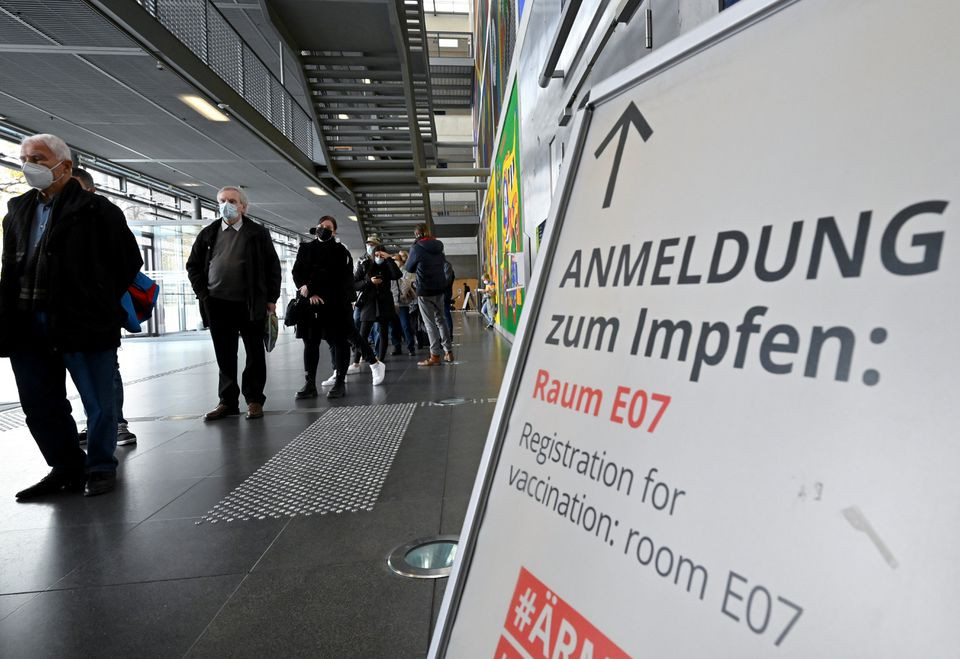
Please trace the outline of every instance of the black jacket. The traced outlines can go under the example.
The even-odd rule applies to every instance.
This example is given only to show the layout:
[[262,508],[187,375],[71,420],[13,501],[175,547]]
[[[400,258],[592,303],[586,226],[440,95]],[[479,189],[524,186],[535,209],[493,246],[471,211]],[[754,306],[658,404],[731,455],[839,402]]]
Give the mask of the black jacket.
[[[278,257],[267,229],[244,216],[240,232],[249,232],[246,259],[247,267],[246,300],[250,320],[266,317],[266,304],[276,302],[280,295],[281,285],[281,269]],[[201,312],[204,317],[204,326],[208,325],[203,302],[209,297],[208,278],[213,249],[220,234],[222,220],[218,219],[201,231],[196,238],[186,265],[188,276],[194,291],[201,302]]]
[[405,267],[406,271],[417,274],[417,295],[422,296],[428,296],[443,295],[448,288],[444,272],[444,266],[445,260],[443,243],[433,238],[422,238],[411,247]]
[[[123,212],[106,198],[83,190],[79,183],[71,179],[56,197],[47,228],[46,258],[47,262],[46,298],[39,302],[46,310],[49,339],[54,348],[67,352],[94,352],[119,347],[121,322],[125,314],[120,304],[121,298],[143,264],[137,241],[127,226]],[[19,301],[20,279],[26,264],[17,260],[18,236],[30,231],[39,198],[39,191],[32,190],[8,201],[8,211],[3,221],[2,271],[0,275],[0,355],[35,346],[39,343],[31,328],[32,314],[23,310]]]
[[323,299],[325,305],[349,308],[355,296],[353,282],[353,259],[348,249],[334,240],[322,241],[315,239],[313,241],[301,243],[292,271],[293,280],[298,289],[306,284],[310,295],[317,295]]
[[[358,268],[354,280],[356,289],[358,293],[358,304],[362,303],[360,307],[360,321],[389,320],[396,314],[393,294],[390,283],[401,278],[402,274],[393,259],[387,259],[381,264],[376,264],[375,259],[369,259]],[[379,285],[373,283],[369,280],[376,277],[383,279]]]

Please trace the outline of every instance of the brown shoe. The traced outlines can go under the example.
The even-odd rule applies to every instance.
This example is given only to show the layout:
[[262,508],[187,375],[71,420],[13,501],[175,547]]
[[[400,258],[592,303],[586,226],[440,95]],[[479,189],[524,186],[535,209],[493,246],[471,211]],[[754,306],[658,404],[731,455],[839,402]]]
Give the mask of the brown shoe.
[[248,406],[248,410],[245,417],[247,420],[258,419],[263,417],[263,408],[262,404],[256,403],[250,403]]
[[443,361],[450,363],[454,362],[454,356],[452,352],[446,352],[443,357]]
[[239,408],[228,408],[225,404],[220,403],[212,410],[204,415],[204,420],[211,421],[219,420],[231,415],[239,415]]
[[429,358],[418,362],[418,366],[431,366],[436,365],[441,363],[441,359],[439,355],[431,354]]

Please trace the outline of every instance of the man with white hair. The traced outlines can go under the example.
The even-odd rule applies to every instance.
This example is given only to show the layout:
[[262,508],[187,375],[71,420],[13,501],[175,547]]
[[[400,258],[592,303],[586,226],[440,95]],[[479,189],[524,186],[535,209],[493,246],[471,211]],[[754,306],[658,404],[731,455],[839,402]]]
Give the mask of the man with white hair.
[[[247,194],[238,186],[226,186],[218,192],[220,218],[203,229],[198,235],[186,265],[189,278],[200,303],[205,326],[209,326],[219,370],[219,400],[217,406],[204,416],[207,421],[220,420],[227,416],[239,414],[239,397],[242,392],[247,405],[246,419],[257,419],[263,417],[264,390],[266,379],[266,364],[263,340],[266,315],[275,311],[281,288],[281,269],[278,257],[267,229],[245,217],[248,206]],[[237,380],[238,338],[243,340],[247,362],[242,375],[242,389]]]
[[[105,198],[87,192],[71,177],[72,159],[68,146],[57,136],[42,134],[23,139],[20,152],[23,174],[32,190],[11,200],[3,224],[2,270],[0,274],[0,353],[10,358],[27,424],[51,471],[45,478],[15,495],[21,501],[68,491],[83,491],[85,496],[101,495],[115,487],[117,427],[113,383],[122,317],[121,297],[143,264],[136,239],[128,228],[121,210]],[[87,413],[87,453],[81,450],[65,387],[65,373],[69,370]]]

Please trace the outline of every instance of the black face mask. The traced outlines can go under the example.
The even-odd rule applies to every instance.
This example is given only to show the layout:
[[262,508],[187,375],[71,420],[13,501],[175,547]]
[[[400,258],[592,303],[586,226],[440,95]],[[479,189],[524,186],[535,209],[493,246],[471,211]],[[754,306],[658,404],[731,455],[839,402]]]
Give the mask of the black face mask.
[[323,227],[319,229],[316,235],[320,241],[326,241],[330,240],[333,236],[333,231],[327,227]]

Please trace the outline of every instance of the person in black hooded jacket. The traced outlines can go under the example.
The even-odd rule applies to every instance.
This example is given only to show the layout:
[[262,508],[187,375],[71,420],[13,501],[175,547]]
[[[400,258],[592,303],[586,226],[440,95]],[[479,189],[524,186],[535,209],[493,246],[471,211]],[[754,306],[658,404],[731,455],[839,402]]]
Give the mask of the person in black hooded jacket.
[[351,305],[355,295],[353,277],[353,261],[349,251],[335,239],[337,223],[334,217],[324,215],[310,232],[316,235],[318,239],[301,244],[292,271],[294,282],[298,288],[298,295],[315,311],[306,313],[307,319],[302,328],[298,322],[298,334],[304,341],[304,360],[305,384],[294,396],[298,399],[317,397],[316,377],[319,360],[319,345],[321,338],[325,338],[330,346],[335,368],[334,375],[329,379],[334,386],[327,394],[327,398],[338,398],[344,395],[351,343],[362,352],[370,365],[374,386],[383,382],[385,367],[376,357],[366,342],[361,340],[353,323]]
[[[114,456],[117,432],[113,382],[123,312],[120,300],[143,263],[135,237],[127,227],[122,211],[105,198],[85,191],[71,176],[72,164],[69,147],[57,136],[42,134],[26,138],[20,145],[24,176],[33,189],[11,200],[3,224],[2,271],[0,275],[0,354],[10,357],[26,422],[51,471],[43,480],[15,495],[20,501],[82,488],[86,497],[105,493],[115,486],[117,461]],[[77,429],[65,388],[65,370],[70,372],[87,413],[88,435],[87,454],[80,448]]]

